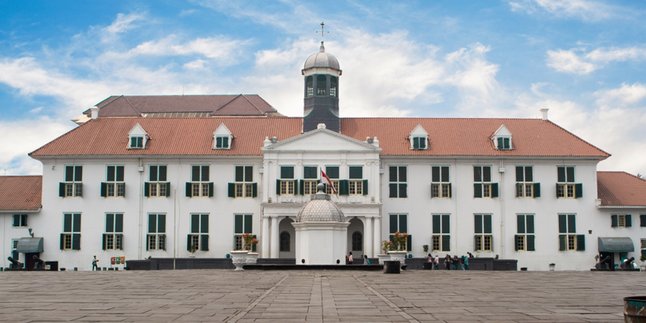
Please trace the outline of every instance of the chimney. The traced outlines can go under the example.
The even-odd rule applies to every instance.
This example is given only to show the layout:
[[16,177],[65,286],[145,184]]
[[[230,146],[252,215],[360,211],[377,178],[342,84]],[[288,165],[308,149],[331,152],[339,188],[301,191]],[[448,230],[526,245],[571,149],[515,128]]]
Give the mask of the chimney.
[[93,119],[97,119],[98,117],[99,108],[95,106],[95,107],[90,108],[90,118]]
[[540,110],[542,114],[542,119],[544,120],[548,120],[548,114],[549,108],[544,108],[540,109]]

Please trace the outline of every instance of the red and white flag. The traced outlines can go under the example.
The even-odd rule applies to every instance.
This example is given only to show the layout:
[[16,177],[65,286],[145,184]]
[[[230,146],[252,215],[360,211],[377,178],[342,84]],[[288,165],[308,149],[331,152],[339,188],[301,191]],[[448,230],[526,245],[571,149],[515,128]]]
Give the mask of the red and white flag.
[[332,182],[325,172],[322,169],[321,172],[321,181],[329,186],[336,195],[337,191]]

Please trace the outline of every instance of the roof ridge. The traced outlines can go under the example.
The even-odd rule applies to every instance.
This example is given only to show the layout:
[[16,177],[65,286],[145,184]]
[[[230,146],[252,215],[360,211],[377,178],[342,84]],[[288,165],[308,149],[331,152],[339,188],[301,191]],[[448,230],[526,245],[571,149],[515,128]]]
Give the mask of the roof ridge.
[[241,94],[242,98],[244,99],[250,104],[259,112],[262,114],[266,115],[266,113],[260,110],[261,109],[257,107],[254,103],[249,100],[246,95]]
[[140,115],[142,114],[141,111],[140,111],[134,107],[125,95],[121,95],[121,97],[123,97],[128,105],[138,114]]
[[233,95],[234,97],[230,100],[222,105],[218,108],[216,108],[214,112],[220,111],[220,110],[228,105],[234,101],[241,96],[243,95],[241,94],[237,94],[239,95]]

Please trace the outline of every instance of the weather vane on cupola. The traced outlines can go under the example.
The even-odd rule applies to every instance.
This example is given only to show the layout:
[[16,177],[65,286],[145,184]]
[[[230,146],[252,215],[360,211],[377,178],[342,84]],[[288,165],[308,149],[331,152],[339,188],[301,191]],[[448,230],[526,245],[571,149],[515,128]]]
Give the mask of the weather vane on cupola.
[[[325,51],[324,50],[324,38],[325,34],[329,34],[329,31],[326,31],[325,28],[325,23],[323,22],[320,23],[321,29],[320,27],[321,41],[321,52]],[[319,31],[316,32],[319,33]]]

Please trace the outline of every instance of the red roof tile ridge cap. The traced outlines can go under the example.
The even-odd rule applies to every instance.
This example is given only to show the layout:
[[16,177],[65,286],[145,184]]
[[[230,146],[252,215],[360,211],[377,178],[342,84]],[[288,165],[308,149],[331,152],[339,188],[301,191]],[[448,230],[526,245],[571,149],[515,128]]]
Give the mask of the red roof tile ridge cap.
[[34,177],[38,177],[42,178],[43,175],[0,175],[0,178],[17,178]]
[[532,118],[525,118],[495,117],[424,117],[404,116],[400,117],[392,116],[385,116],[383,117],[343,117],[340,119],[403,119],[412,120],[416,119],[421,120],[421,119],[452,120],[527,120],[542,121],[542,119]]
[[547,122],[555,126],[574,137],[578,140],[587,145],[605,154],[605,159],[611,156],[611,154],[595,146],[573,133],[555,123],[550,120],[546,120],[538,119]]
[[38,155],[37,152],[51,145],[56,141],[64,136],[85,126],[91,123],[96,122],[96,120],[100,120],[98,119],[91,119],[86,122],[65,132],[54,139],[50,141],[44,145],[29,153],[28,152],[28,156],[33,157],[32,155]]

